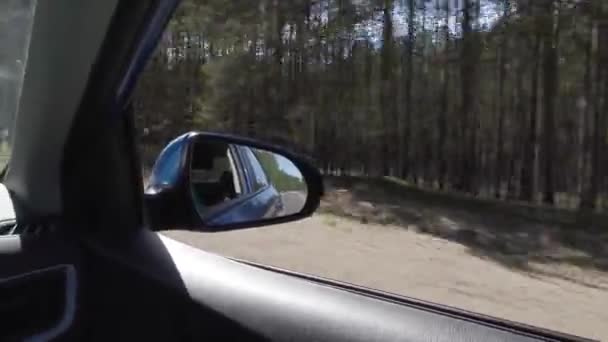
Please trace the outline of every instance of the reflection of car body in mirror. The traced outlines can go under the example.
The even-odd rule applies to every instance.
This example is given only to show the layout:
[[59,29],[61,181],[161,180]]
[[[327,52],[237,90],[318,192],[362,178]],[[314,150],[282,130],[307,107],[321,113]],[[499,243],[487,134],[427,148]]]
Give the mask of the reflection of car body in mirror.
[[188,133],[177,138],[168,144],[159,156],[153,168],[145,193],[153,228],[160,229],[180,228],[203,229],[224,229],[255,226],[295,220],[310,215],[318,205],[322,189],[321,177],[317,170],[305,159],[273,146],[265,145],[255,141],[226,135],[203,133]]
[[281,214],[282,202],[280,194],[270,181],[251,148],[245,146],[211,141],[201,141],[194,143],[190,167],[190,186],[196,210],[206,224],[217,226],[240,222],[249,222],[266,218],[271,218]]

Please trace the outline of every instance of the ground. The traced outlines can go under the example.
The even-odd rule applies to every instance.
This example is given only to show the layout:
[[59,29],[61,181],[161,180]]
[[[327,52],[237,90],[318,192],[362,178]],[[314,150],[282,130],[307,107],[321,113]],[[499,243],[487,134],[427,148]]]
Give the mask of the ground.
[[331,183],[319,214],[311,218],[293,223],[231,232],[207,233],[171,231],[164,234],[199,248],[212,252],[348,282],[564,332],[608,341],[608,273],[606,261],[606,236],[589,228],[585,229],[515,217],[495,208],[472,207],[463,200],[438,200],[436,196],[401,188],[396,195],[393,184],[387,188],[376,184],[349,181],[343,184]]

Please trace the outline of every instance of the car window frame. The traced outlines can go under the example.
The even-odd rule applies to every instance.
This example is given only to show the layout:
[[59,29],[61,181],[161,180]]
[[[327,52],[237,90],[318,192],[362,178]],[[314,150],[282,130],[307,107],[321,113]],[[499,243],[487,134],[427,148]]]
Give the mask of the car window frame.
[[[243,163],[239,155],[238,146],[233,144],[229,144],[228,149],[233,163],[236,171],[233,177],[236,176],[241,188],[241,192],[238,197],[247,195],[252,192],[251,188],[248,183],[246,177],[244,170]],[[231,167],[233,166],[231,162]]]
[[[247,161],[247,166],[251,175],[251,181],[254,186],[255,190],[253,191],[258,191],[266,188],[270,186],[270,182],[262,166],[259,161],[256,157],[254,152],[248,147],[243,147],[243,153],[244,157]],[[263,178],[264,184],[258,187],[258,182],[257,175],[261,173]],[[256,171],[255,163],[259,167],[259,172]]]
[[[228,153],[229,163],[232,170],[233,176],[233,183],[235,179],[239,187],[237,194],[239,196],[243,195],[247,193],[244,185],[244,181],[242,177],[242,173],[240,169],[239,163],[232,144],[229,144]],[[235,190],[236,192],[236,185]]]
[[245,160],[246,160],[243,154],[242,147],[243,146],[233,145],[235,154],[235,159],[238,166],[239,171],[242,176],[242,178],[244,185],[247,190],[247,194],[254,192],[252,184],[250,171]]

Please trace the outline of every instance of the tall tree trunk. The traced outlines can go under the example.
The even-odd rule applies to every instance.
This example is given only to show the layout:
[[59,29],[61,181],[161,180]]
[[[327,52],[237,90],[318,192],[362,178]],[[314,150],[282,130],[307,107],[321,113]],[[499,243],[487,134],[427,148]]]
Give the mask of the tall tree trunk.
[[[606,136],[606,112],[608,108],[608,45],[608,23],[601,21],[598,24],[598,51],[599,57],[597,61],[597,93],[598,105],[594,106],[593,135],[592,139],[591,160],[591,175],[588,187],[583,198],[582,208],[587,209],[595,209],[597,205],[597,201],[600,191],[604,169],[602,164],[602,157],[601,153],[605,146]],[[602,14],[608,13],[608,6],[603,5]]]
[[393,77],[392,72],[393,36],[393,27],[392,16],[393,0],[385,0],[383,11],[383,41],[381,53],[381,83],[380,102],[382,122],[382,129],[383,133],[380,138],[381,140],[381,165],[383,175],[390,175],[390,165],[389,161],[392,159],[390,155],[390,144],[389,140],[392,136],[393,129],[391,127],[391,119],[393,111],[392,103],[394,99],[391,95],[393,86],[392,81]]
[[[505,97],[506,67],[508,58],[507,54],[508,48],[508,31],[506,27],[501,38],[498,55],[498,119],[496,155],[495,170],[494,174],[495,178],[494,182],[495,198],[501,198],[501,188],[504,172],[504,137],[505,107]],[[510,0],[504,0],[503,7],[503,18],[507,18],[510,11]]]
[[445,22],[443,26],[443,31],[445,42],[445,47],[443,51],[445,61],[440,74],[441,85],[440,108],[438,119],[438,147],[437,156],[439,165],[438,168],[438,180],[439,188],[443,190],[446,186],[448,166],[446,146],[447,138],[447,118],[449,106],[449,101],[448,97],[449,93],[450,73],[449,67],[450,65],[448,57],[449,53],[450,33],[449,25],[450,9],[449,1],[445,1],[444,5],[445,17]]
[[447,166],[448,165],[447,160],[446,146],[447,138],[447,114],[449,102],[448,95],[448,91],[450,80],[450,74],[449,69],[446,65],[441,72],[442,84],[440,103],[440,112],[438,118],[438,147],[437,156],[439,164],[438,177],[438,181],[440,189],[444,189],[446,184]]
[[404,108],[403,123],[400,128],[399,135],[401,137],[399,145],[399,157],[401,161],[400,170],[402,179],[410,177],[411,151],[412,117],[413,112],[412,99],[413,67],[413,60],[415,41],[415,25],[414,21],[415,15],[415,0],[408,0],[408,34],[404,44],[405,51],[403,64],[405,71],[403,76],[404,82],[404,91],[405,95],[404,102]]
[[477,93],[477,79],[476,74],[480,47],[477,41],[475,32],[473,30],[473,23],[476,19],[476,15],[472,15],[473,9],[477,14],[479,6],[478,0],[463,0],[463,16],[461,24],[463,39],[463,46],[461,52],[461,95],[462,99],[461,108],[461,118],[463,125],[463,140],[462,167],[459,174],[461,178],[459,187],[464,191],[470,193],[474,193],[474,179],[476,175],[477,157],[477,118],[475,114],[476,109],[473,100],[474,95]]
[[513,172],[512,187],[513,191],[507,195],[512,199],[517,199],[521,194],[521,181],[523,166],[525,147],[524,145],[528,136],[527,107],[526,108],[527,100],[524,84],[525,76],[525,59],[513,55],[511,66],[514,73],[514,88],[512,94],[512,109],[511,113],[515,120],[512,121],[512,126],[516,131],[511,133],[510,139],[513,141],[512,148],[512,157],[516,162]]
[[543,41],[543,106],[543,168],[542,172],[544,183],[543,202],[547,204],[555,204],[555,189],[554,168],[555,146],[556,142],[555,135],[555,103],[559,79],[558,72],[558,52],[557,47],[559,31],[559,17],[554,12],[554,0],[545,0],[546,19],[544,24]]
[[[593,130],[592,125],[593,121],[597,120],[597,115],[590,116],[593,114],[597,114],[598,110],[596,106],[592,105],[593,81],[592,75],[594,56],[597,52],[595,50],[598,44],[594,41],[597,31],[597,26],[594,19],[590,19],[589,37],[586,43],[585,73],[583,84],[583,93],[580,124],[579,131],[580,154],[578,158],[580,196],[581,200],[578,208],[582,210],[595,209],[596,195],[591,185],[590,179],[588,179],[589,171],[591,171],[591,178],[595,172],[595,164],[589,159],[590,151],[595,151],[595,136],[597,124]],[[595,70],[599,81],[601,70]]]
[[504,164],[504,132],[505,110],[505,89],[506,67],[506,62],[507,58],[506,56],[507,46],[506,37],[503,37],[499,52],[499,61],[498,66],[499,70],[498,75],[498,119],[496,155],[495,170],[495,180],[494,185],[495,195],[496,199],[501,197],[501,187],[505,165]]
[[520,199],[526,201],[534,201],[536,189],[535,181],[536,169],[537,127],[538,96],[541,43],[540,35],[536,34],[534,38],[534,43],[532,59],[533,59],[533,64],[531,80],[531,90],[529,114],[529,122],[527,130],[528,134],[525,145],[524,152],[524,156],[522,165],[520,187],[521,188]]

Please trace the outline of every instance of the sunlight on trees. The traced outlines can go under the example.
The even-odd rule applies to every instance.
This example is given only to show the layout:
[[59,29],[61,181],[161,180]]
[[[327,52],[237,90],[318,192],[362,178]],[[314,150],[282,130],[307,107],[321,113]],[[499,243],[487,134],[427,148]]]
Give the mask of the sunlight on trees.
[[184,0],[161,42],[140,83],[135,102],[145,162],[149,163],[164,144],[187,129],[218,130],[279,142],[289,142],[292,148],[312,155],[326,174],[382,176],[396,176],[423,187],[465,192],[482,197],[517,200],[590,210],[601,209],[606,190],[607,138],[605,114],[608,110],[608,7],[605,1],[551,0],[388,0],[206,1]]

